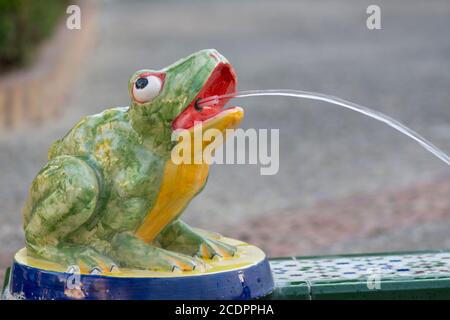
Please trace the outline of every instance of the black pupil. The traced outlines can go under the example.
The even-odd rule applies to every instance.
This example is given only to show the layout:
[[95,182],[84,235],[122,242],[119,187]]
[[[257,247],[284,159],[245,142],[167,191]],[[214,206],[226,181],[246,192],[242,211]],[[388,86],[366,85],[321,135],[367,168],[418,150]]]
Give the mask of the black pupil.
[[142,89],[146,87],[148,83],[148,79],[146,78],[140,78],[136,81],[135,85],[137,89]]

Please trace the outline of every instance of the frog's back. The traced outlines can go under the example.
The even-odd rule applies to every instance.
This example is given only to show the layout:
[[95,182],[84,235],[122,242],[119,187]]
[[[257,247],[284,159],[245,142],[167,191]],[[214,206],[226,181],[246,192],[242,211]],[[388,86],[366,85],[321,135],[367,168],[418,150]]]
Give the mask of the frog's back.
[[98,114],[87,116],[81,120],[61,139],[54,142],[49,151],[49,160],[61,155],[70,155],[88,159],[94,162],[101,162],[106,160],[104,159],[114,160],[114,156],[117,156],[117,151],[125,146],[131,147],[138,143],[139,137],[132,127],[129,120],[128,107],[115,108],[108,109]]

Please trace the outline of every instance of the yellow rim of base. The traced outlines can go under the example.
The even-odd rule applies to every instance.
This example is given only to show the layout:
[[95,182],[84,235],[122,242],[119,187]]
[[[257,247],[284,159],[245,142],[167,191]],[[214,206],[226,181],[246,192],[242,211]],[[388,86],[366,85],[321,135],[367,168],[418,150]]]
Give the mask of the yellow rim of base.
[[[118,271],[113,273],[102,273],[101,276],[126,277],[134,278],[155,277],[179,277],[203,275],[245,268],[257,264],[265,259],[266,257],[263,251],[257,247],[241,241],[229,238],[223,237],[220,240],[228,244],[236,246],[238,250],[235,257],[225,258],[220,259],[215,258],[209,260],[203,259],[208,266],[206,271],[179,271],[177,270],[173,272],[157,271],[138,270],[122,268]],[[22,248],[15,254],[15,261],[20,264],[36,268],[54,272],[66,272],[68,269],[58,264],[28,256],[26,248]],[[82,272],[80,274],[88,274]]]

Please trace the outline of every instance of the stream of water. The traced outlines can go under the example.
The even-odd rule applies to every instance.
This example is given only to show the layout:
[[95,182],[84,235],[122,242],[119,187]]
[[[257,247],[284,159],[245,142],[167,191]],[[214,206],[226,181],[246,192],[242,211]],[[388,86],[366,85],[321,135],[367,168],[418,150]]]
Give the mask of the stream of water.
[[417,142],[423,147],[448,165],[450,165],[450,158],[447,154],[423,137],[413,130],[394,119],[382,113],[364,106],[329,95],[318,93],[305,91],[286,89],[271,89],[269,90],[256,90],[240,91],[232,93],[207,97],[197,101],[197,106],[201,108],[217,104],[220,100],[259,96],[283,96],[300,98],[304,99],[321,101],[326,102],[361,113],[369,117],[382,122],[404,134]]

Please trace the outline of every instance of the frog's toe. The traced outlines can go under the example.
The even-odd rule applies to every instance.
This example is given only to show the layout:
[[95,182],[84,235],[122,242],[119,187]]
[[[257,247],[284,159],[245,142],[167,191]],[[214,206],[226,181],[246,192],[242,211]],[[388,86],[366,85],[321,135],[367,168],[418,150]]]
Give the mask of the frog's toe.
[[97,267],[93,267],[95,268],[91,269],[89,273],[92,274],[96,275],[97,274],[101,274],[102,272],[101,268]]
[[102,265],[104,267],[97,266],[93,267],[89,272],[91,274],[95,274],[112,273],[116,273],[120,271],[119,267],[115,264],[113,264],[110,266],[105,266],[104,263],[102,263],[98,265]]
[[168,255],[165,259],[167,263],[171,266],[171,270],[172,272],[179,271],[204,271],[206,267],[203,261],[200,260],[195,258],[180,254],[175,254],[175,252],[172,256],[172,254]]
[[116,273],[120,271],[119,267],[115,264],[112,264],[109,271],[111,273]]
[[209,239],[205,238],[201,244],[197,256],[207,259],[212,259],[216,257],[221,258],[225,258],[232,257],[236,254],[237,250],[236,246],[229,245],[220,241],[213,239]]
[[96,274],[113,273],[119,271],[117,264],[109,258],[100,254],[93,250],[88,249],[80,255],[80,269],[84,272],[91,274]]

